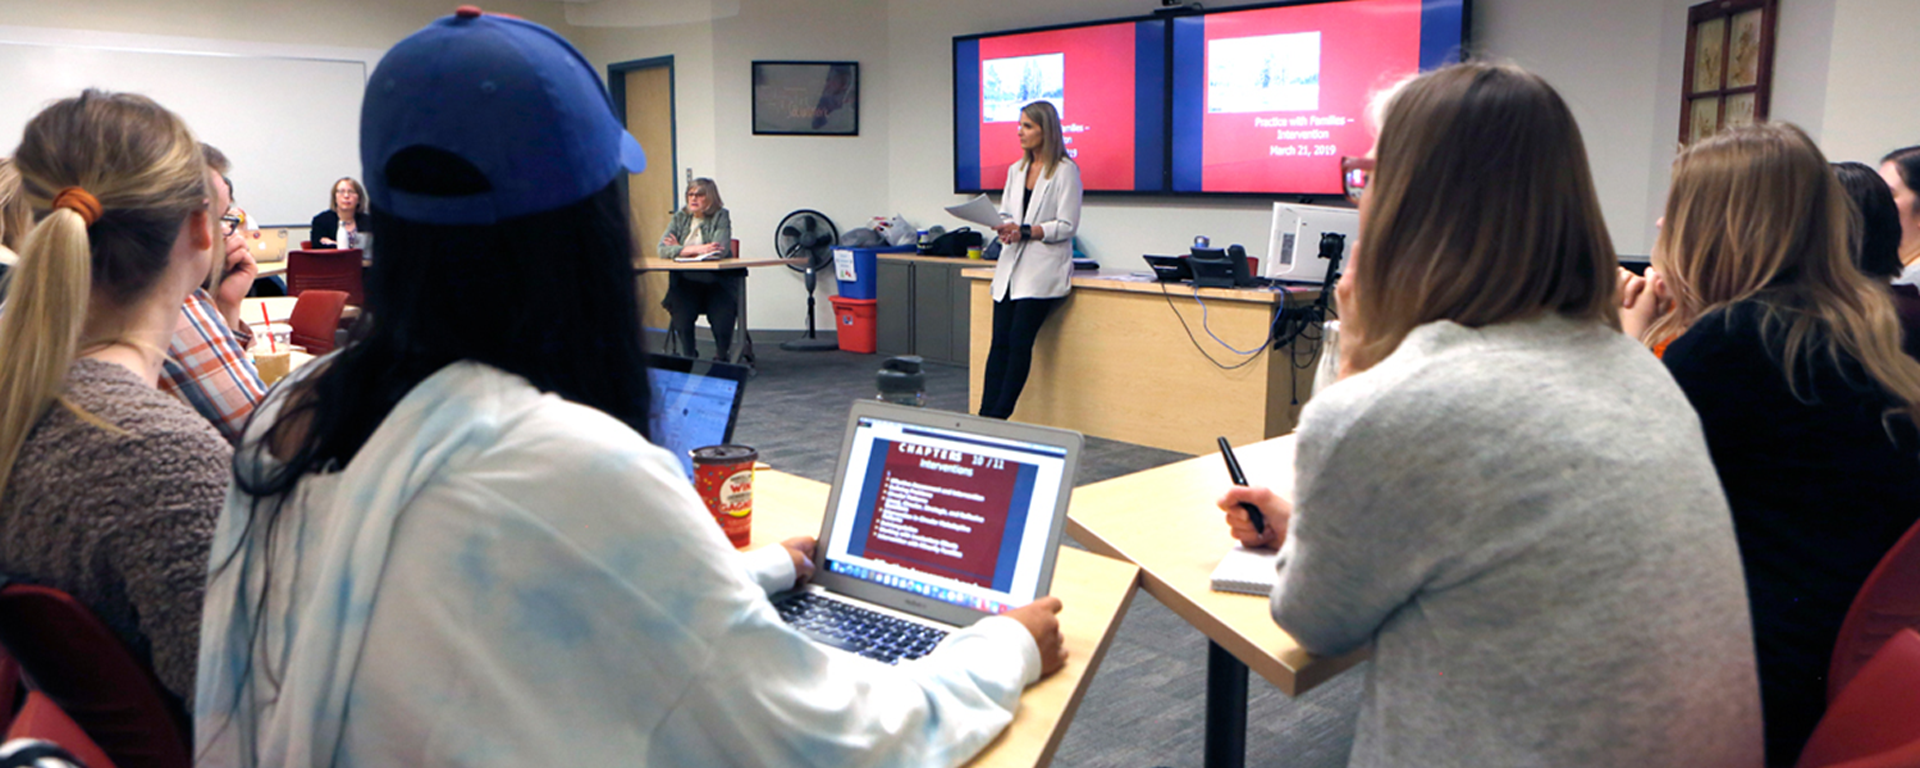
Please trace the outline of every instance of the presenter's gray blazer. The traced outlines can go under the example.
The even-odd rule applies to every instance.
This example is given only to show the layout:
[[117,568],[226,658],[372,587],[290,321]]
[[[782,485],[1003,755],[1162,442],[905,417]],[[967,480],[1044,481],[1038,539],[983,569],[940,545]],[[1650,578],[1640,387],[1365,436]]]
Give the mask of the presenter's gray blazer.
[[1072,242],[1081,213],[1083,190],[1078,166],[1069,159],[1063,159],[1050,177],[1043,175],[1036,181],[1033,207],[1027,205],[1024,183],[1027,166],[1024,160],[1010,167],[1000,210],[1003,218],[1019,224],[1032,225],[1036,239],[1004,245],[999,256],[991,288],[993,300],[1064,297],[1069,291],[1072,272]]

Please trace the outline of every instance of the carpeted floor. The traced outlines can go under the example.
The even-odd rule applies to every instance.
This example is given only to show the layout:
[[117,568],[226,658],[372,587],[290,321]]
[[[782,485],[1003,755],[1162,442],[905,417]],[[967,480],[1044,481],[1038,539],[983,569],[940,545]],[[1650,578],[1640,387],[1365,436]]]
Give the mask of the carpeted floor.
[[[1077,768],[1138,768],[1202,765],[1207,639],[1144,592],[1138,593],[1056,756],[1055,765]],[[840,352],[795,353],[782,351],[770,340],[757,340],[758,372],[748,386],[734,441],[758,448],[764,461],[787,472],[831,483],[850,402],[873,397],[881,357]],[[1254,676],[1251,682],[1247,741],[1249,766],[1343,766],[1350,750],[1365,664],[1294,700]],[[1089,436],[1075,485],[1082,485],[1179,460],[1183,454]],[[967,399],[966,369],[934,365],[927,368],[928,407],[965,411]]]

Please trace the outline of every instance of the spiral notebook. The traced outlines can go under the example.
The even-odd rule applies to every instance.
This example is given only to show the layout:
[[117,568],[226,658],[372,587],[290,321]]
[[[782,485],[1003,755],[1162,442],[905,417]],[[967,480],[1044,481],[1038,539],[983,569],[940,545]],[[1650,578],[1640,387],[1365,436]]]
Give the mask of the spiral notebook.
[[1236,546],[1228,552],[1213,572],[1211,578],[1211,588],[1215,591],[1241,593],[1265,596],[1270,594],[1277,583],[1277,570],[1280,560],[1280,553],[1274,550],[1252,549],[1242,546]]

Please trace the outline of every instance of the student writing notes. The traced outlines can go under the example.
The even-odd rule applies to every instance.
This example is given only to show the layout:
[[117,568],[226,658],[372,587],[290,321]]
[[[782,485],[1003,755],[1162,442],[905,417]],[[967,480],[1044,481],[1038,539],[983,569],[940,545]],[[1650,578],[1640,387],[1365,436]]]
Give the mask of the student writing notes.
[[[1271,608],[1279,625],[1315,654],[1339,654],[1372,642],[1375,649],[1352,756],[1353,765],[1754,766],[1760,761],[1760,718],[1748,617],[1733,531],[1701,433],[1684,397],[1650,354],[1616,329],[1615,256],[1602,220],[1578,130],[1564,102],[1543,80],[1511,67],[1474,63],[1444,68],[1412,80],[1386,102],[1372,175],[1363,189],[1359,249],[1342,284],[1342,357],[1349,375],[1314,397],[1301,415],[1292,504],[1265,489],[1231,489],[1220,505],[1245,545],[1283,544]],[[1255,533],[1237,502],[1252,501],[1268,514],[1269,535]]]

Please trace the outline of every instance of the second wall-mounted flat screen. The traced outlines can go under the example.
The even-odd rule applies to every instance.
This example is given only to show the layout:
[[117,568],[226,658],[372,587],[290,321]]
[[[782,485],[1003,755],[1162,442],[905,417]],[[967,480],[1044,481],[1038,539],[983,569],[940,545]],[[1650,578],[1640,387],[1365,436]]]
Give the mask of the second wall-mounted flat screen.
[[1457,59],[1466,28],[1465,0],[1343,0],[1218,12],[1172,20],[1171,174],[1172,192],[1290,195],[1341,195],[1340,157],[1362,155],[1371,147],[1372,133],[1363,117],[1372,94],[1404,77]]
[[1023,157],[1017,134],[1022,107],[1036,100],[1050,101],[1060,114],[1067,151],[1079,167],[1085,190],[1157,192],[1164,190],[1166,67],[1166,21],[1156,19],[1098,24],[954,39],[956,192],[1001,191],[1010,168]]

